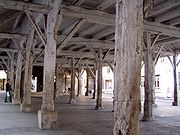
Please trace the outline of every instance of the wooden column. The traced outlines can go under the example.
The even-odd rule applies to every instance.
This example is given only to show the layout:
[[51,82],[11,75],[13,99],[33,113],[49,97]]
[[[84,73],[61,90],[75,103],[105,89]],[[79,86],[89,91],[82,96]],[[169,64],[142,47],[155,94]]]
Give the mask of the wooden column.
[[10,83],[13,90],[14,88],[14,52],[8,54],[11,56],[10,63],[10,69],[9,72],[10,70],[9,75]]
[[177,73],[176,66],[177,68],[176,64],[177,58],[177,54],[174,54],[173,59],[173,69],[174,83],[174,100],[172,104],[174,106],[178,106],[178,96],[177,83]]
[[96,105],[95,109],[97,110],[102,108],[103,107],[102,102],[102,49],[99,49],[98,56],[99,60],[98,58],[98,66],[97,81],[97,96]]
[[21,105],[20,106],[20,111],[23,112],[30,112],[32,111],[31,98],[31,92],[32,76],[33,60],[33,53],[34,37],[34,31],[30,26],[30,31],[29,29],[30,34],[29,34],[26,46],[26,54],[25,67],[24,82],[23,91],[24,89],[23,96],[23,101]]
[[142,46],[143,36],[143,5],[142,0],[116,0],[116,20],[115,24],[116,28],[115,33],[115,67],[114,65],[115,70],[114,77],[115,75],[114,98],[114,124],[113,135],[140,135],[139,128],[139,117],[141,105],[140,104],[140,78],[141,68],[142,52],[143,44]]
[[56,96],[54,97],[56,97],[59,98],[57,97],[63,96],[63,91],[65,86],[63,85],[65,85],[64,78],[64,71],[61,67],[61,69],[57,69],[56,72]]
[[[20,104],[21,102],[20,94],[21,80],[21,76],[22,62],[22,54],[19,50],[17,58],[16,72],[15,81],[14,93],[14,96],[12,100],[12,103],[15,104]],[[21,47],[22,47],[22,46],[24,42],[25,41],[22,41],[19,43]]]
[[5,79],[1,80],[3,81],[2,84],[2,89],[5,90]]
[[145,67],[145,89],[144,106],[144,114],[143,119],[144,121],[148,121],[153,119],[152,109],[153,99],[153,93],[155,88],[154,87],[155,71],[153,58],[153,54],[151,50],[151,34],[148,32],[147,31],[144,35],[145,45],[147,49],[145,53],[145,61],[144,59]]
[[86,80],[86,89],[85,96],[88,96],[89,94],[89,74],[87,69],[86,72],[87,73]]
[[55,33],[55,29],[56,23],[58,19],[58,15],[60,6],[61,0],[53,0],[55,1],[48,0],[48,3],[51,8],[49,11],[47,19],[47,42],[45,47],[44,62],[44,67],[43,86],[43,98],[42,103],[41,110],[38,111],[38,118],[39,128],[42,129],[49,129],[56,128],[57,126],[58,117],[54,107],[54,79],[55,75],[56,59],[56,44],[55,35],[58,33]]
[[75,98],[75,59],[73,58],[71,58],[71,88],[70,95],[70,99],[69,103],[71,104],[72,103],[76,103]]
[[94,76],[94,81],[93,86],[94,84],[93,90],[94,88],[93,95],[92,99],[95,99],[96,95],[96,66],[94,66],[94,72],[95,78]]
[[77,96],[78,96],[82,95],[83,85],[83,75],[82,77],[83,73],[82,67],[83,66],[79,65],[78,72],[78,91]]

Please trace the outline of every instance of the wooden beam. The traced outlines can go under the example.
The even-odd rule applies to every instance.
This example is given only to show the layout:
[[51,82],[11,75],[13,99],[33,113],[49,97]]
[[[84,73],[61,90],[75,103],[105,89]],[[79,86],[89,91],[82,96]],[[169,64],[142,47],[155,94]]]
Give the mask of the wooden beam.
[[93,25],[87,28],[79,33],[77,34],[82,37],[86,35],[88,35],[100,28],[104,27],[104,25],[96,24]]
[[180,5],[180,1],[178,0],[170,0],[166,1],[153,7],[152,9],[149,13],[147,17],[151,17],[156,16],[160,14],[169,10],[170,9],[171,9],[176,6]]
[[14,43],[17,47],[18,49],[21,53],[24,59],[26,60],[26,57],[23,51],[22,46],[22,45],[25,41],[26,40],[17,41],[17,39],[12,39]]
[[64,48],[66,44],[70,41],[72,37],[84,23],[85,21],[85,19],[80,19],[78,23],[77,24],[69,34],[63,41],[59,47],[57,49],[57,53],[61,51],[60,50]]
[[[87,22],[101,24],[112,26],[115,26],[115,15],[106,13],[101,11],[84,9],[79,7],[62,5],[61,8],[61,12],[63,16],[68,16],[74,18],[78,18],[80,19],[85,18]],[[27,10],[38,12],[45,13],[47,14],[49,10],[49,7],[45,5],[43,5],[32,3],[28,3],[16,1],[6,0],[7,1],[1,0],[0,1],[0,6],[4,8],[18,10],[24,11],[24,9],[29,9]],[[145,31],[156,32],[154,33],[166,35],[174,37],[179,37],[180,39],[180,32],[178,28],[177,27],[173,27],[161,24],[160,23],[150,22],[145,21],[144,26],[145,24]],[[177,0],[176,3],[177,5]]]
[[0,25],[2,25],[6,23],[15,19],[16,19],[16,17],[23,14],[22,12],[16,12],[14,13],[13,13],[9,16],[3,17],[5,16],[1,17],[0,18]]
[[23,10],[27,9],[31,11],[42,13],[46,13],[47,14],[49,10],[49,7],[46,5],[44,5],[32,3],[23,2],[11,0],[0,0],[0,7],[3,8],[15,10],[19,10],[23,11]]
[[78,6],[79,6],[84,2],[86,1],[84,0],[76,0],[73,4],[73,5]]
[[180,17],[176,17],[176,18],[166,21],[165,24],[170,25],[176,25],[180,24]]
[[144,21],[145,29],[145,31],[147,31],[158,34],[165,35],[172,37],[175,37],[180,38],[180,28],[179,28],[172,26],[168,25],[164,25],[160,23],[156,22],[152,22]]
[[33,20],[35,20],[33,16],[31,14],[33,13],[29,12],[31,11],[25,10],[25,12],[32,25],[36,31],[41,40],[44,45],[45,46],[46,46],[47,40],[43,33],[38,25],[39,24],[35,24],[37,23]]
[[151,49],[153,48],[160,35],[159,34],[157,35],[156,36],[152,42]]
[[6,67],[6,69],[9,69],[8,65],[4,59],[2,59],[3,62]]
[[90,72],[93,78],[96,78],[96,76],[89,66],[90,65],[86,64],[87,68]]
[[162,44],[157,54],[156,55],[155,59],[154,60],[154,66],[157,62],[159,57],[162,50],[164,46],[164,44]]
[[103,56],[102,59],[105,59],[110,51],[110,49],[108,49]]
[[62,35],[68,35],[70,31],[71,32],[75,26],[79,23],[79,20],[76,21],[68,26],[62,31]]
[[115,33],[115,27],[109,27],[111,28],[106,28],[106,29],[94,35],[93,37],[99,39],[108,35]]
[[5,39],[11,39],[16,38],[20,38],[23,39],[21,38],[26,39],[26,35],[22,34],[10,33],[0,33],[0,38]]
[[104,0],[104,2],[103,0],[97,8],[99,10],[104,10],[114,4],[115,4],[115,0]]
[[163,22],[174,18],[179,17],[180,12],[180,8],[178,7],[179,8],[174,8],[174,9],[167,12],[163,14],[156,17],[155,16],[155,21],[158,22]]
[[114,67],[111,65],[113,64],[108,61],[108,65],[113,73],[114,73]]

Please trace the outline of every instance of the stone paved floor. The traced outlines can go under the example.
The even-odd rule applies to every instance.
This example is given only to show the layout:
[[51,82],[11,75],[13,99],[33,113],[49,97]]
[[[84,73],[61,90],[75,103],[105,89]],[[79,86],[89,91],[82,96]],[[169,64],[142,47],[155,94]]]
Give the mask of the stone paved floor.
[[[30,113],[23,113],[19,112],[19,105],[13,105],[9,103],[3,103],[4,97],[4,93],[0,92],[0,135],[112,135],[113,122],[112,103],[112,98],[105,96],[104,101],[104,110],[94,110],[94,106],[95,100],[93,100],[89,97],[85,97],[83,96],[77,99],[77,104],[73,105],[68,104],[68,98],[69,97],[65,96],[60,99],[56,101],[55,107],[59,114],[59,128],[55,130],[39,130],[37,122],[37,111],[40,107],[40,103],[41,99],[39,98],[33,98],[34,112]],[[141,135],[180,135],[180,107],[175,107],[171,106],[171,100],[161,100],[156,100],[157,107],[154,108],[155,119],[151,122],[140,122],[141,128]]]

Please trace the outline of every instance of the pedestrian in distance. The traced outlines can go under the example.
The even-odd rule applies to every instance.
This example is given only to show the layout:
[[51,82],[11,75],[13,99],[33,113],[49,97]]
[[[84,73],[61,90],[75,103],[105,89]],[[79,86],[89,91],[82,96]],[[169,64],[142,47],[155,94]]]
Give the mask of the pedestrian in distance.
[[8,94],[9,96],[9,102],[12,102],[12,96],[11,98],[12,89],[10,84],[9,79],[7,79],[6,88],[5,102],[8,102]]

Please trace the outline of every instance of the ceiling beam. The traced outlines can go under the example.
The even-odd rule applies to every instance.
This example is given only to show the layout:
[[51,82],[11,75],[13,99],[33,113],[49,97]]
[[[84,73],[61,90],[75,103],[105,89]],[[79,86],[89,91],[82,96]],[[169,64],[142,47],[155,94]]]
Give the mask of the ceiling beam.
[[14,20],[18,17],[17,16],[24,14],[21,12],[15,12],[10,15],[5,17],[4,13],[2,17],[0,17],[0,25],[2,25],[12,20]]
[[172,8],[177,6],[180,5],[180,1],[178,0],[169,0],[167,1],[166,1],[153,7],[151,11],[150,11],[148,16],[146,17],[152,17],[160,14],[167,11]]
[[79,33],[77,34],[82,37],[90,34],[97,30],[97,29],[105,27],[103,26],[105,25],[95,24],[87,28]]
[[99,6],[96,8],[99,10],[104,10],[114,4],[115,4],[116,1],[114,0],[103,0],[103,2],[101,2]]
[[[113,14],[109,14],[101,11],[95,10],[90,10],[79,7],[71,6],[67,6],[62,4],[61,8],[61,12],[63,16],[68,16],[74,18],[78,18],[80,19],[85,18],[87,22],[101,24],[112,26],[115,26],[115,15]],[[47,5],[42,5],[33,3],[29,3],[16,1],[6,0],[7,1],[1,0],[0,1],[0,6],[4,8],[14,9],[15,10],[24,10],[26,8],[31,11],[39,12],[44,13],[48,13],[49,7],[45,6]],[[158,23],[160,24],[153,22],[149,22],[145,21],[144,26],[145,24],[145,30],[147,31],[154,32],[157,34],[162,33],[162,34],[174,37],[180,37],[180,31],[177,27],[173,27],[165,25]],[[180,3],[176,0],[176,3]],[[173,5],[173,2],[172,3]]]
[[155,18],[155,22],[163,22],[174,18],[179,17],[180,13],[180,8],[178,8],[180,7],[176,8],[167,12],[156,17]]
[[99,39],[101,38],[112,34],[115,33],[115,27],[111,27],[109,28],[108,28],[94,35],[93,37]]
[[86,1],[84,0],[76,0],[73,4],[73,5],[78,6],[79,6]]
[[172,37],[180,38],[180,28],[174,26],[166,25],[156,22],[152,22],[144,21],[145,32],[146,31],[148,31],[156,34],[165,35]]
[[73,29],[69,34],[63,41],[60,45],[59,47],[58,45],[57,52],[61,52],[59,51],[64,48],[66,44],[70,41],[73,36],[84,23],[85,21],[85,19],[80,19]]
[[11,0],[0,0],[0,7],[3,8],[15,10],[19,10],[24,11],[25,9],[29,9],[28,10],[37,12],[41,13],[45,13],[47,14],[49,10],[49,7],[45,5],[32,3],[23,2]]

